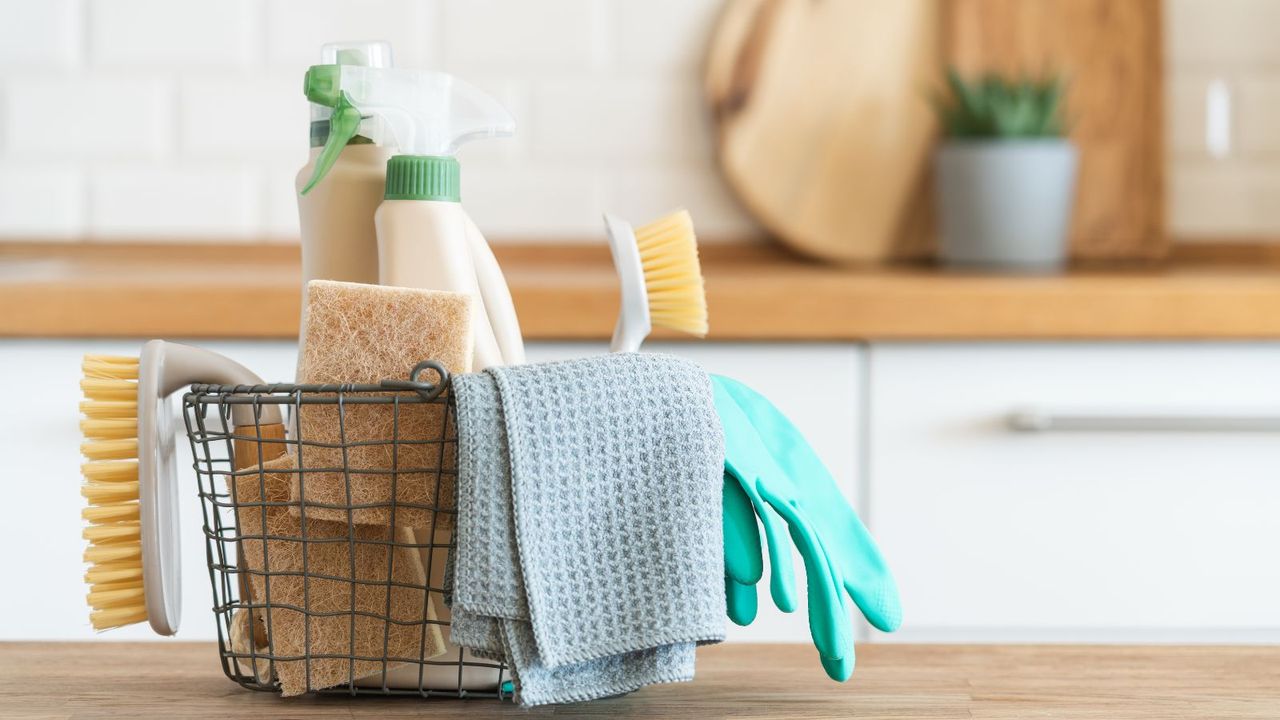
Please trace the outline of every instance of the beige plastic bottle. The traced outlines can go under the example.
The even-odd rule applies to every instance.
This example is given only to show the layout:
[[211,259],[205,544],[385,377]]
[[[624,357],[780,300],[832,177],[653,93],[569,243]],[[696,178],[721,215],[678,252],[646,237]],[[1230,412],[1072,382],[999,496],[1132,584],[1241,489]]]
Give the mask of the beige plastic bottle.
[[306,281],[322,279],[374,284],[378,283],[378,254],[373,216],[382,200],[385,182],[385,169],[392,149],[370,143],[347,146],[322,180],[306,194],[301,194],[314,174],[322,147],[312,147],[308,163],[297,173],[296,185],[302,242],[303,304],[305,309]]
[[[311,147],[308,161],[298,172],[295,180],[301,235],[302,274],[302,313],[300,331],[306,329],[307,283],[312,279],[321,279],[374,284],[378,282],[377,244],[373,216],[382,199],[385,181],[385,166],[393,150],[382,143],[381,120],[364,120],[354,108],[311,103]],[[349,42],[326,44],[321,51],[321,65],[347,65],[382,68],[391,66],[391,48],[386,42]]]
[[388,194],[375,213],[379,254],[379,281],[385,285],[446,290],[470,294],[476,301],[472,303],[472,323],[474,340],[473,371],[493,366],[519,363],[522,358],[507,362],[503,356],[487,311],[468,237],[470,222],[460,203],[455,200],[431,200],[415,197],[402,197],[394,191],[396,178],[390,177],[406,169],[402,166],[418,164],[418,168],[407,168],[410,173],[429,162],[457,162],[449,158],[424,158],[409,156],[396,156],[388,167]]

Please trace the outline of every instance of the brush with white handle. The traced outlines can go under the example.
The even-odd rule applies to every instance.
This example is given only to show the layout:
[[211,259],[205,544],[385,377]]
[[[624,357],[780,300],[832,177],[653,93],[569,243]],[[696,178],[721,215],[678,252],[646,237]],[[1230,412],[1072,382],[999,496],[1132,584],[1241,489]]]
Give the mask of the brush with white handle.
[[636,352],[654,325],[704,337],[708,330],[706,297],[692,221],[687,211],[680,210],[635,230],[627,221],[607,213],[604,217],[610,247],[621,288],[621,301],[618,321],[611,342],[612,352]]
[[[153,339],[144,345],[139,358],[87,354],[83,361],[82,444],[84,484],[81,491],[88,504],[81,514],[88,523],[83,536],[90,543],[83,556],[90,567],[85,576],[93,628],[101,630],[147,621],[159,635],[172,635],[177,631],[180,617],[180,569],[178,499],[175,440],[179,422],[170,401],[172,394],[193,383],[260,384],[261,379],[242,365],[212,351]],[[277,454],[284,451],[284,431],[278,406],[237,404],[232,407],[232,422],[244,435],[278,440],[266,446]],[[251,451],[237,453],[236,470],[257,463],[256,440]]]

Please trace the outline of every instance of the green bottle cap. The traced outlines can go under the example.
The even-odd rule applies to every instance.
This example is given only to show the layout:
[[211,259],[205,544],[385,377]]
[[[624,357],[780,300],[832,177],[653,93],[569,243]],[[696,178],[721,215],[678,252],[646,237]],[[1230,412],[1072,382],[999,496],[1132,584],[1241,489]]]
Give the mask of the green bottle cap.
[[390,158],[387,164],[384,198],[390,200],[422,200],[460,202],[460,166],[456,158],[443,156],[397,155]]

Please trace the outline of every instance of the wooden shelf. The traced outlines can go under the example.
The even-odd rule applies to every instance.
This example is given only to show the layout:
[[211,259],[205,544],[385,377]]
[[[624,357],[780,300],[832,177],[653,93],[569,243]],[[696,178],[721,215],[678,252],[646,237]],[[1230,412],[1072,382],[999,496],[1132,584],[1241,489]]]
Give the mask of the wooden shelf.
[[[808,262],[764,245],[709,245],[702,248],[713,340],[1203,339],[1280,338],[1280,252],[1267,247],[1187,248],[1161,264],[1124,267],[1082,267],[1052,276],[1006,276],[950,273],[926,266],[835,267]],[[299,267],[297,246],[256,244],[155,245],[11,243],[0,245],[0,337],[150,337],[295,338],[299,305]],[[617,310],[617,282],[605,247],[562,245],[501,245],[495,248],[509,281],[525,335],[530,339],[604,339],[610,335]]]

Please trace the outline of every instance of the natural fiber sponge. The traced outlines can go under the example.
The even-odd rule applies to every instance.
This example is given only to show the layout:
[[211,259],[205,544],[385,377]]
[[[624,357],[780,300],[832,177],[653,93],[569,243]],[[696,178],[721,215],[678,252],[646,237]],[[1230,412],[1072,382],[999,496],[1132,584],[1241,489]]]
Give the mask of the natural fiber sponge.
[[[295,457],[287,456],[265,463],[260,471],[234,478],[233,487],[241,549],[248,570],[253,603],[266,606],[265,617],[274,670],[285,697],[332,687],[406,663],[428,659],[446,651],[435,607],[437,598],[431,596],[411,529],[397,529],[393,538],[390,528],[357,526],[307,517],[305,523],[290,512],[287,503],[296,470]],[[351,663],[350,656],[363,658]]]
[[[452,513],[436,513],[442,506],[451,511],[454,494],[456,435],[451,419],[447,424],[444,404],[351,404],[343,405],[303,405],[299,413],[300,462],[306,470],[291,498],[305,500],[308,517],[369,525],[390,526],[393,482],[397,527],[452,528]],[[375,383],[385,379],[407,379],[413,367],[423,360],[436,360],[454,375],[470,371],[472,347],[471,298],[468,294],[316,280],[308,284],[308,323],[302,342],[299,383]],[[346,467],[348,474],[316,469]],[[436,381],[435,374],[427,371],[423,380]]]

